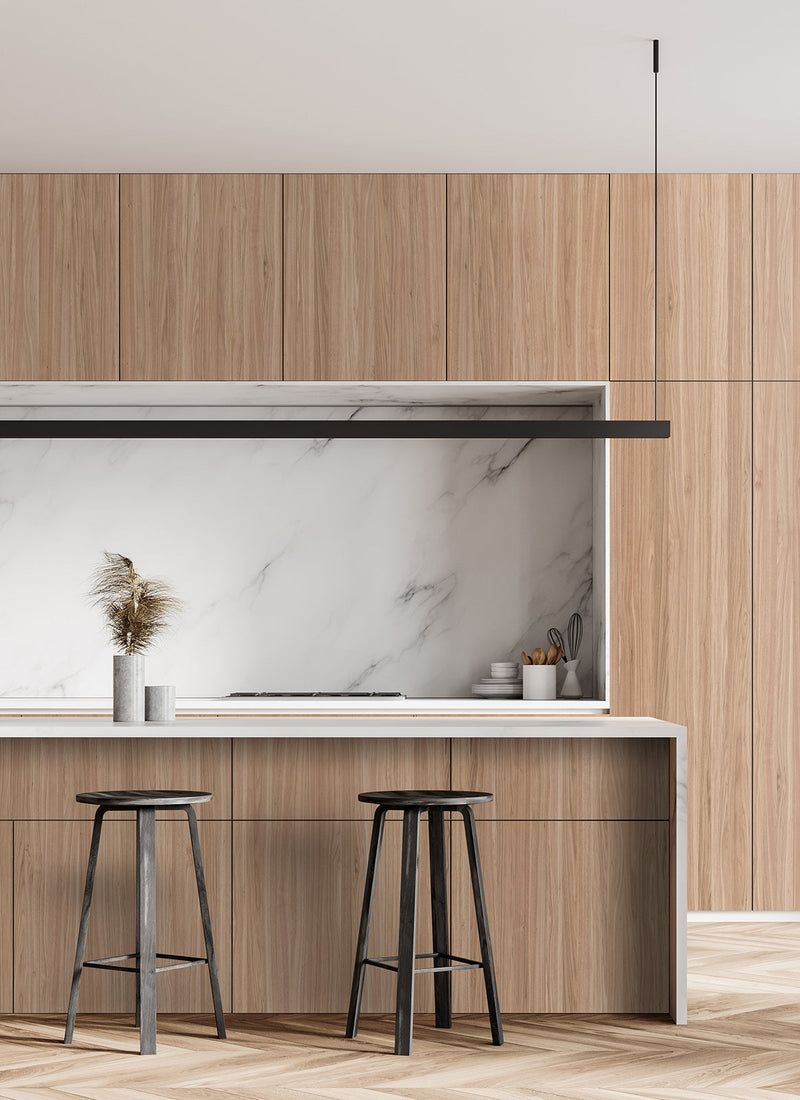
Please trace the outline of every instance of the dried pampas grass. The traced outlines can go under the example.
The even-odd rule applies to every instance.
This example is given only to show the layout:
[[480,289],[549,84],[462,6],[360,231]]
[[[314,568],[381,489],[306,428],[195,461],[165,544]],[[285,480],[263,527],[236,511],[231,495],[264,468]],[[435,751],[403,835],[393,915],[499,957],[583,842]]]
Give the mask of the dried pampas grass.
[[161,580],[146,580],[137,574],[132,561],[123,554],[104,552],[105,563],[95,571],[89,595],[92,602],[105,616],[114,646],[127,655],[142,653],[169,627],[172,618],[182,606],[182,601],[174,596],[169,586]]

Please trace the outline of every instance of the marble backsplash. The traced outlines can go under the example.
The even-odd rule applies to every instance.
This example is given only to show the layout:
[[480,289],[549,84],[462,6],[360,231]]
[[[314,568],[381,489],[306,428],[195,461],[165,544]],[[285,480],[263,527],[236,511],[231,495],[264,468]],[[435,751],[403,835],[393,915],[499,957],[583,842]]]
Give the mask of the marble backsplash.
[[111,689],[111,651],[98,614],[85,598],[91,574],[106,548],[131,556],[142,575],[158,575],[171,582],[186,604],[172,631],[148,657],[147,681],[176,684],[180,696],[215,696],[238,690],[396,690],[418,697],[464,697],[491,661],[517,656],[521,648],[544,645],[548,626],[564,626],[576,608],[586,619],[580,679],[592,685],[592,443],[580,440],[118,440],[7,440],[0,443],[0,695],[13,697],[108,696]]

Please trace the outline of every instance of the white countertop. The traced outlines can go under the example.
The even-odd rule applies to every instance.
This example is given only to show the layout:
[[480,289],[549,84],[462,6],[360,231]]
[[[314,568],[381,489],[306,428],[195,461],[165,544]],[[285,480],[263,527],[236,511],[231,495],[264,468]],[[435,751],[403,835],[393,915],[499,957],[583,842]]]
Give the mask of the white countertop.
[[[178,698],[176,708],[179,717],[254,716],[296,717],[311,716],[346,716],[415,717],[440,716],[496,718],[575,714],[605,715],[609,709],[606,701],[558,699],[550,702],[534,702],[517,699],[506,700],[469,698],[389,698],[339,699],[327,697],[296,699],[236,698],[221,697],[217,698]],[[111,698],[45,698],[39,699],[2,697],[0,701],[0,715],[17,716],[71,715],[80,716],[110,716],[112,712]]]
[[200,717],[180,717],[169,723],[115,723],[109,716],[0,716],[0,737],[54,738],[187,737],[195,738],[272,737],[278,738],[297,737],[371,738],[443,736],[447,737],[647,738],[683,738],[686,732],[685,727],[647,717],[545,716],[526,716],[414,714],[396,715],[374,712],[368,713],[349,713]]

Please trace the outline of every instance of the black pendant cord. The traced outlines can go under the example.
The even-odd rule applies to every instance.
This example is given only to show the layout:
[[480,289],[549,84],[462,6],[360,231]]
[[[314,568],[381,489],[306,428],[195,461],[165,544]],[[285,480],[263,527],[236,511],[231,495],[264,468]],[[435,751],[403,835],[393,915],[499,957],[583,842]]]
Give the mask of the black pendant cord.
[[653,44],[654,107],[654,420],[658,420],[658,245],[658,83],[659,61],[659,39],[654,39]]

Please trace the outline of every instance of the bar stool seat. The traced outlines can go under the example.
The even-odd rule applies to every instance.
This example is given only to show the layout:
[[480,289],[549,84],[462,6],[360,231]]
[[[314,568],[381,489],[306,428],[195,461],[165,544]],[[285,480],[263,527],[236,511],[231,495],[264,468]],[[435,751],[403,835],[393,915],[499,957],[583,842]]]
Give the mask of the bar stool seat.
[[[140,1051],[142,1055],[156,1054],[156,975],[160,972],[207,964],[209,975],[218,1037],[223,1040],[226,1036],[206,887],[194,804],[210,802],[212,794],[198,790],[127,790],[83,792],[75,796],[77,802],[97,806],[93,828],[64,1041],[69,1045],[73,1038],[82,972],[85,968],[130,972],[136,975],[136,1023],[140,1030]],[[88,961],[84,960],[90,912],[103,818],[108,811],[136,811],[136,952]],[[206,953],[204,957],[156,953],[155,813],[160,809],[180,809],[187,813]],[[165,960],[169,964],[157,965],[157,960]]]
[[[458,970],[479,969],[483,971],[493,1043],[502,1046],[503,1036],[481,867],[472,805],[491,802],[494,796],[487,792],[439,790],[393,790],[359,793],[359,801],[376,805],[363,899],[346,1033],[348,1039],[357,1035],[366,966],[371,966],[396,972],[395,1055],[410,1055],[412,1042],[414,977],[416,973],[434,973],[436,1028],[451,1028],[451,972]],[[453,809],[463,816],[481,956],[480,961],[451,954],[449,947],[444,814]],[[393,810],[403,810],[403,832],[398,955],[369,958],[368,949],[377,873],[386,814]],[[426,954],[415,954],[419,835],[419,822],[422,812],[428,813],[433,951]],[[422,959],[431,964],[417,968],[414,963]]]

